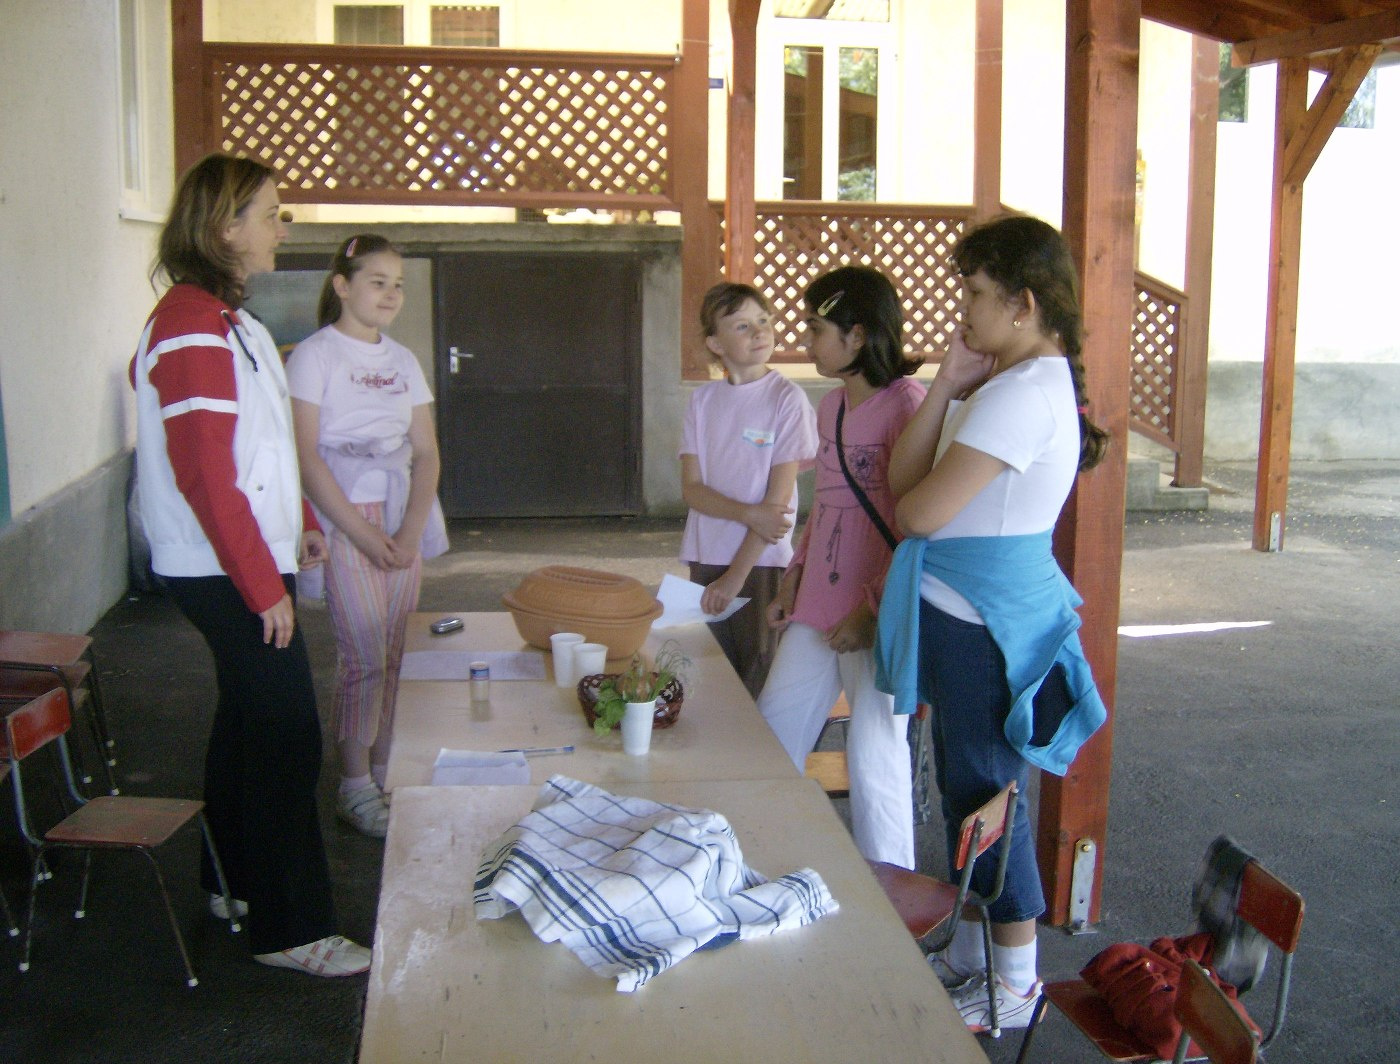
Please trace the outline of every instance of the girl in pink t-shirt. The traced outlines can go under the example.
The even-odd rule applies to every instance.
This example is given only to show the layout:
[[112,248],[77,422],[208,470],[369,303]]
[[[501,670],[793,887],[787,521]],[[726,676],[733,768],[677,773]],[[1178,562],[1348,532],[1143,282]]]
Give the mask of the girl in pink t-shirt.
[[758,697],[768,673],[778,640],[766,620],[766,610],[777,592],[785,567],[792,558],[792,519],[797,503],[796,479],[800,468],[810,465],[817,446],[814,412],[802,389],[767,366],[775,341],[768,301],[751,285],[725,282],[712,287],[702,302],[701,323],[709,355],[724,369],[724,379],[699,386],[692,394],[686,411],[680,452],[683,497],[690,508],[679,557],[689,564],[691,581],[705,586],[701,607],[709,614],[721,613],[738,596],[749,600],[741,609],[709,627],[751,695]]
[[847,744],[853,835],[864,857],[914,867],[912,788],[906,717],[894,715],[892,698],[876,689],[873,647],[880,592],[893,550],[894,503],[886,471],[892,447],[923,398],[924,388],[909,378],[921,361],[904,357],[901,336],[903,321],[898,296],[888,279],[871,267],[845,266],[818,278],[805,293],[808,354],[821,375],[841,382],[822,399],[817,416],[819,438],[812,513],[768,615],[769,623],[784,634],[757,705],[800,771],[832,706],[843,690],[852,712]]
[[389,811],[383,793],[407,618],[418,602],[422,560],[446,549],[445,534],[436,496],[440,464],[431,410],[432,396],[414,354],[382,333],[395,319],[403,303],[401,255],[385,238],[364,233],[341,244],[322,292],[318,313],[322,328],[296,347],[287,366],[303,487],[322,518],[329,542],[324,587],[337,645],[337,682],[332,717],[343,772],[336,809],[339,817],[369,836],[385,836]]

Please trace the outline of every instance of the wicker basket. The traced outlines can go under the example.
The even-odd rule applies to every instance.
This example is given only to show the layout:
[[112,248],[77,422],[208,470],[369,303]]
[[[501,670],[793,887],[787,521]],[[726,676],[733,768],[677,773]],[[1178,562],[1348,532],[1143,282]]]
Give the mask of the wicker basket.
[[[674,725],[680,714],[684,695],[683,684],[674,677],[662,689],[658,697],[653,726],[657,729],[665,729]],[[604,681],[617,679],[620,674],[593,674],[582,677],[577,684],[577,692],[580,704],[590,728],[598,718],[595,709],[599,688]]]

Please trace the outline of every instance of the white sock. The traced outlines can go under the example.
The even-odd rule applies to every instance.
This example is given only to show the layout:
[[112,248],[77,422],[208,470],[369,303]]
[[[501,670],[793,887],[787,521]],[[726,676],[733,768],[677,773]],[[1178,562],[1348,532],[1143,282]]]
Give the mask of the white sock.
[[1036,983],[1037,953],[1037,942],[1033,939],[1029,944],[1018,946],[1004,946],[993,943],[993,958],[997,977],[1010,989],[1024,997]]
[[370,775],[376,785],[383,791],[385,788],[387,773],[387,763],[383,764],[372,764]]
[[369,785],[373,782],[372,777],[368,774],[357,777],[342,777],[340,785],[340,793],[344,795],[350,794]]
[[963,975],[973,975],[983,973],[985,965],[985,951],[980,922],[975,920],[969,921],[960,919],[953,938],[945,952],[944,959],[953,970]]

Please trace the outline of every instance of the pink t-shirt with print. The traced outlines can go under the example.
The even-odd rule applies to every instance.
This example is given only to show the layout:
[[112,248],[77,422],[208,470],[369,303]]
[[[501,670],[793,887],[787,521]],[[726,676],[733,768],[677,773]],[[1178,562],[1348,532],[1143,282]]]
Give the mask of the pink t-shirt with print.
[[[817,412],[819,443],[815,473],[813,506],[792,564],[804,566],[792,619],[824,631],[841,621],[862,601],[878,602],[891,556],[890,549],[848,485],[836,451],[836,419],[847,392],[839,386],[824,395]],[[891,530],[895,530],[895,500],[890,490],[887,472],[892,448],[924,397],[925,386],[901,376],[855,407],[844,410],[843,439],[848,468]]]

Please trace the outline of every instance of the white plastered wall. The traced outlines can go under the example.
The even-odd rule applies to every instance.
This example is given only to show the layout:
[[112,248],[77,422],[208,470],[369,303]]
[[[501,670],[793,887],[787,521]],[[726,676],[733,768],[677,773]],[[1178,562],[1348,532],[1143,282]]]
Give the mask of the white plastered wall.
[[[0,140],[7,146],[0,154],[0,266],[7,281],[0,288],[0,393],[3,397],[12,512],[15,517],[98,468],[130,444],[134,436],[134,409],[125,380],[126,366],[155,296],[147,278],[158,226],[118,216],[121,196],[118,150],[116,3],[112,0],[23,0],[11,31],[0,35]],[[169,112],[168,4],[153,0],[144,4],[149,55],[157,58],[144,72],[148,89],[159,99],[158,115]],[[171,167],[168,150],[151,152],[152,216],[165,214]],[[153,144],[170,145],[169,125],[147,130]]]

